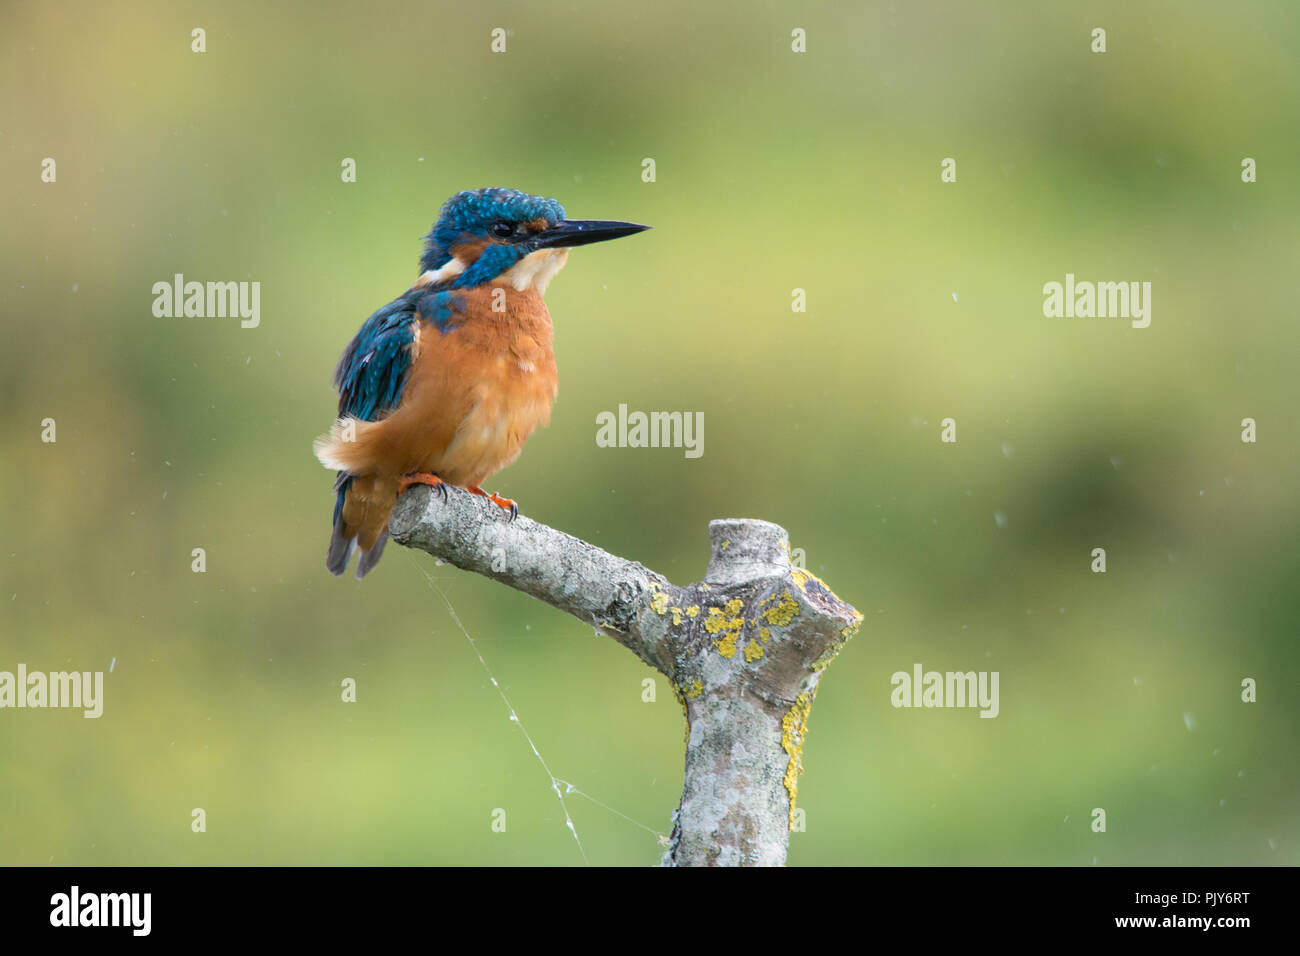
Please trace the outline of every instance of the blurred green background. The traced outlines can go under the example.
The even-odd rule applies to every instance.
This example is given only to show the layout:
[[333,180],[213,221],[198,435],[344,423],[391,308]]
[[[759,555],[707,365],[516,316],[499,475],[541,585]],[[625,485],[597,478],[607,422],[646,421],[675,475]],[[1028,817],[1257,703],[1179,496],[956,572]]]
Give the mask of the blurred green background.
[[[1300,10],[1282,3],[900,5],[576,2],[560,4],[5,4],[0,16],[1,309],[0,668],[106,670],[105,712],[0,710],[0,863],[26,864],[582,864],[548,780],[426,574],[446,593],[555,774],[619,813],[573,794],[568,805],[590,863],[652,865],[681,791],[682,713],[662,678],[654,704],[641,701],[648,669],[612,641],[532,599],[394,545],[364,583],[324,572],[333,480],[310,451],[333,417],[332,367],[361,320],[413,281],[422,236],[453,191],[498,184],[558,198],[574,217],[646,221],[653,233],[576,251],[548,293],[562,383],[552,423],[490,487],[519,500],[526,514],[688,583],[704,574],[711,517],[761,517],[784,525],[815,571],[867,619],[826,676],[813,709],[799,794],[808,829],[791,837],[790,864],[1300,864],[1298,737],[1297,258]],[[1002,714],[891,708],[889,675],[919,662],[931,670],[999,670]],[[241,330],[237,319],[155,319],[151,286],[178,273],[195,280],[260,281],[261,327]],[[1043,317],[1043,283],[1079,279],[1153,282],[1152,323]],[[704,412],[705,451],[597,448],[595,415],[618,407]],[[1108,573],[1090,573],[1091,548],[1107,548]],[[1239,701],[1245,676],[1259,680],[1259,703]],[[1260,423],[1257,445],[1239,440],[1245,416]],[[944,417],[958,421],[958,443],[939,443]],[[940,183],[942,158],[957,159],[958,182]],[[1095,26],[1108,30],[1108,53],[1089,51]],[[358,680],[358,702],[340,702],[342,678]],[[1107,810],[1107,833],[1090,832],[1091,808]],[[492,28],[507,29],[507,53],[490,52]],[[1245,156],[1258,160],[1258,184],[1239,178]],[[207,53],[191,53],[192,28],[207,30]],[[57,160],[57,183],[40,181],[42,158]],[[192,808],[206,809],[207,833],[191,833]],[[190,571],[194,547],[207,549],[207,573]],[[807,290],[807,313],[791,313],[793,288]],[[357,183],[340,181],[344,157],[357,160]],[[793,28],[807,30],[807,53],[791,52]],[[57,420],[57,443],[40,442],[45,417]]]

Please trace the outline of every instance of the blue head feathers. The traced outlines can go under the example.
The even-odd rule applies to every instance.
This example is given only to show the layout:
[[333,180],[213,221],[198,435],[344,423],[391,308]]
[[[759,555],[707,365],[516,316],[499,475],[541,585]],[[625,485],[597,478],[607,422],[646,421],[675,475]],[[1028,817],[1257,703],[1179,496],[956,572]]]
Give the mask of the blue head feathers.
[[430,233],[425,237],[426,247],[420,263],[422,271],[436,270],[450,261],[452,248],[460,243],[477,239],[517,245],[529,233],[554,226],[565,219],[565,210],[559,202],[511,189],[492,187],[483,189],[462,191],[446,201]]

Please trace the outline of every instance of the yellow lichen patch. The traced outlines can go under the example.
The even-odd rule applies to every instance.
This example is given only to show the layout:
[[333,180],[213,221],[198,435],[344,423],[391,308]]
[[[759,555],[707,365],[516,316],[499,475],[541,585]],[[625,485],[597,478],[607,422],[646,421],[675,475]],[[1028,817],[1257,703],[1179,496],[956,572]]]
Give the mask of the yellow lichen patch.
[[789,824],[793,829],[797,789],[797,776],[803,772],[801,757],[802,747],[807,731],[807,723],[811,708],[812,698],[816,691],[815,687],[812,694],[805,693],[798,696],[792,708],[782,718],[782,747],[790,757],[784,779],[784,783],[790,798],[790,817]]
[[666,613],[668,606],[668,596],[657,583],[652,582],[650,586],[652,594],[650,605],[652,609],[661,616]]
[[689,712],[683,690],[676,682],[671,682],[671,686],[675,696],[682,709],[685,720],[684,741],[684,745],[689,747],[690,727],[690,723]]
[[685,693],[688,698],[694,699],[700,696],[703,691],[702,681],[696,680],[685,686]]
[[759,632],[761,640],[765,643],[770,640],[770,629],[766,627],[762,627]]
[[686,608],[686,613],[688,617],[693,619],[698,616],[700,609],[698,605],[692,605]]
[[723,657],[730,658],[737,652],[737,640],[744,625],[743,603],[739,598],[726,603],[725,608],[710,607],[704,625],[706,632],[715,635],[723,635],[715,643]]
[[746,661],[751,663],[763,656],[763,651],[761,645],[757,642],[751,639],[747,644],[745,648],[744,655]]
[[[728,617],[721,608],[711,607],[708,611],[708,615],[704,623],[705,631],[711,634],[717,634],[727,631],[739,631],[744,625],[744,615]],[[728,602],[727,611],[733,613],[732,605],[740,602]]]
[[855,610],[855,621],[841,630],[841,639],[831,644],[818,658],[811,666],[814,671],[823,671],[860,627],[863,620],[863,615]]
[[683,713],[687,716],[686,700],[683,689],[676,681],[669,683],[672,689],[676,698],[683,709]]
[[816,575],[805,569],[792,569],[791,574],[793,580],[803,593],[807,593],[807,585],[809,581],[815,582],[824,591],[833,598],[838,601],[840,600],[836,594]]
[[787,626],[800,611],[797,603],[789,592],[785,590],[776,605],[762,612],[761,616],[772,626]]
[[810,665],[811,669],[816,672],[824,670],[835,657],[847,642],[847,638],[833,643]]
[[731,546],[731,542],[728,538],[721,543],[721,549],[726,550]]
[[731,658],[737,653],[737,647],[738,633],[731,632],[719,640],[713,642],[718,649],[720,654],[725,658]]
[[682,609],[674,606],[669,608],[672,615],[672,622],[673,626],[680,626],[682,622]]

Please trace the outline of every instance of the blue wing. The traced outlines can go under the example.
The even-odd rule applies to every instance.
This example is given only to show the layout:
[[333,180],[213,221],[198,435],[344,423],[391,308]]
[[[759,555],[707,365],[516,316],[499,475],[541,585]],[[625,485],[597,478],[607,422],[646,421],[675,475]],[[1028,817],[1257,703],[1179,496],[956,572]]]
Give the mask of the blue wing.
[[429,321],[442,333],[455,325],[456,311],[462,304],[457,293],[445,290],[414,289],[378,310],[364,323],[343,354],[335,371],[334,382],[340,393],[339,415],[371,421],[381,418],[399,405],[411,362],[410,346],[414,340],[414,324],[419,317]]
[[400,401],[411,362],[410,346],[414,340],[415,304],[404,295],[378,310],[367,319],[342,355],[334,375],[334,383],[339,391],[339,415],[370,421],[376,420],[396,408]]
[[[423,319],[431,321],[440,332],[454,326],[453,313],[460,304],[455,294],[444,290],[414,289],[375,312],[365,321],[344,352],[335,371],[334,382],[339,391],[339,417],[351,417],[366,421],[378,421],[399,406],[412,362],[411,347],[415,337],[415,323]],[[339,574],[346,568],[354,542],[342,525],[341,514],[352,479],[347,472],[338,472],[335,487],[336,495],[333,516],[333,531],[326,564],[332,573]],[[358,565],[358,577],[363,576],[378,560],[387,537],[386,531],[373,549],[364,554]]]
[[[367,421],[377,420],[399,406],[411,362],[410,346],[414,340],[414,305],[406,295],[377,310],[365,321],[342,355],[334,374],[334,383],[339,391],[338,413],[340,418],[348,416]],[[341,513],[352,479],[346,472],[339,471],[336,477],[336,495],[332,521],[334,530],[326,565],[337,575],[346,567],[354,541],[343,532]],[[376,552],[371,563],[379,557]],[[382,552],[382,545],[374,550]]]

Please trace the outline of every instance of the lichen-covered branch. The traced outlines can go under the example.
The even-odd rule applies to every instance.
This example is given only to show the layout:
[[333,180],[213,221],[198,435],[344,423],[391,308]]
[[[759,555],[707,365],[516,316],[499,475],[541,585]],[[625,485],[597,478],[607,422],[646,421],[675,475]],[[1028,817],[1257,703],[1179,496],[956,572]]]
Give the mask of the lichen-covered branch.
[[515,521],[487,500],[452,487],[447,503],[422,485],[403,494],[389,522],[396,542],[426,551],[458,567],[491,577],[575,616],[610,635],[667,678],[681,702],[688,725],[684,789],[665,865],[782,865],[785,861],[811,704],[824,669],[861,623],[862,615],[833,594],[814,574],[791,566],[787,533],[775,524],[748,518],[711,521],[712,554],[704,581],[677,587],[651,570],[520,515]]

